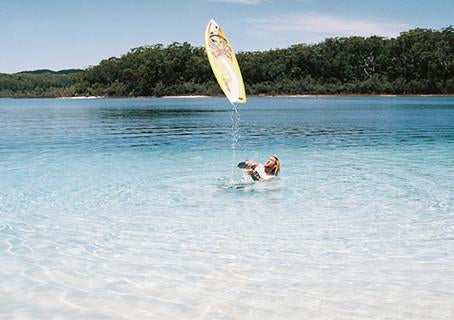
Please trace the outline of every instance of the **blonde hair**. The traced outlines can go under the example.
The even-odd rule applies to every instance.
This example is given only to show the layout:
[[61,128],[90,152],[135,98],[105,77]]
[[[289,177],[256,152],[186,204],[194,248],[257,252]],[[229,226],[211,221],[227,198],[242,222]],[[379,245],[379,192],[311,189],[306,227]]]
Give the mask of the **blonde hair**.
[[272,169],[271,172],[276,176],[278,176],[280,172],[280,165],[281,167],[280,159],[275,155],[270,156],[273,157],[275,160],[275,164]]

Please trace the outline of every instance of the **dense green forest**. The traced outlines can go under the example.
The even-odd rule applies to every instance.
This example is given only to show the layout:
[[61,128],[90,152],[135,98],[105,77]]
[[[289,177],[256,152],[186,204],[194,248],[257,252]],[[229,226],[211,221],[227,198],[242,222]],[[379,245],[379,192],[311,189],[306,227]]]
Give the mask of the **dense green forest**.
[[[360,37],[329,38],[317,44],[297,44],[288,48],[263,51],[239,52],[237,56],[245,81],[248,94],[258,95],[301,94],[454,94],[454,28],[450,26],[441,30],[415,29],[401,33],[398,37],[389,39],[376,36]],[[125,96],[153,96],[193,94],[214,95],[220,94],[220,90],[216,84],[203,48],[191,46],[187,43],[175,43],[166,47],[161,45],[146,46],[133,49],[123,56],[103,60],[97,65],[84,70],[66,70],[59,72],[44,70],[11,74],[0,74],[0,97],[49,97],[85,95],[108,96],[116,97]]]
[[54,97],[71,96],[76,95],[76,85],[80,82],[83,70],[77,69],[69,69],[60,71],[42,70],[28,71],[11,74],[0,74],[0,97]]

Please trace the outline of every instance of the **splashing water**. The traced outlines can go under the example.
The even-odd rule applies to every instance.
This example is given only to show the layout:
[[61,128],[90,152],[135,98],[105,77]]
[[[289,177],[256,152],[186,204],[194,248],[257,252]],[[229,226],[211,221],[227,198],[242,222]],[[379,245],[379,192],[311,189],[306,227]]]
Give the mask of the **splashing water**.
[[240,128],[240,118],[239,107],[234,103],[232,103],[233,108],[231,113],[232,129],[231,136],[232,134],[232,145],[231,143],[232,151],[231,173],[230,183],[233,184],[234,182],[234,174],[236,167],[237,162],[236,155],[237,150],[239,146]]

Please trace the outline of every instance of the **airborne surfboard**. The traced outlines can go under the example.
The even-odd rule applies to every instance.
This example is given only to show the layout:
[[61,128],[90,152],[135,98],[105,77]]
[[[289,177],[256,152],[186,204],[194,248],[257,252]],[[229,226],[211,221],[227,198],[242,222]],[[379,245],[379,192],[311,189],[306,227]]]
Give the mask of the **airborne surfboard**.
[[239,66],[233,49],[229,41],[224,33],[217,23],[212,18],[207,25],[205,36],[205,46],[208,58],[209,61],[214,74],[222,90],[228,99],[232,104],[239,103],[243,104],[247,102],[244,84]]

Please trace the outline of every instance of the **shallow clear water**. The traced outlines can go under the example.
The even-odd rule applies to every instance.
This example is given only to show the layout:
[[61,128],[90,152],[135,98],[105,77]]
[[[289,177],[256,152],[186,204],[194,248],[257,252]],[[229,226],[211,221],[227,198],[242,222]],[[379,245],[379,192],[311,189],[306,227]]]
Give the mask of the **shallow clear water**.
[[0,100],[0,319],[425,319],[454,319],[454,97],[380,97],[344,98],[251,98],[247,105],[240,108],[241,121],[235,159],[265,160],[273,152],[281,157],[283,164],[281,178],[268,183],[241,183],[241,171],[235,170],[232,183],[232,109],[225,99]]

